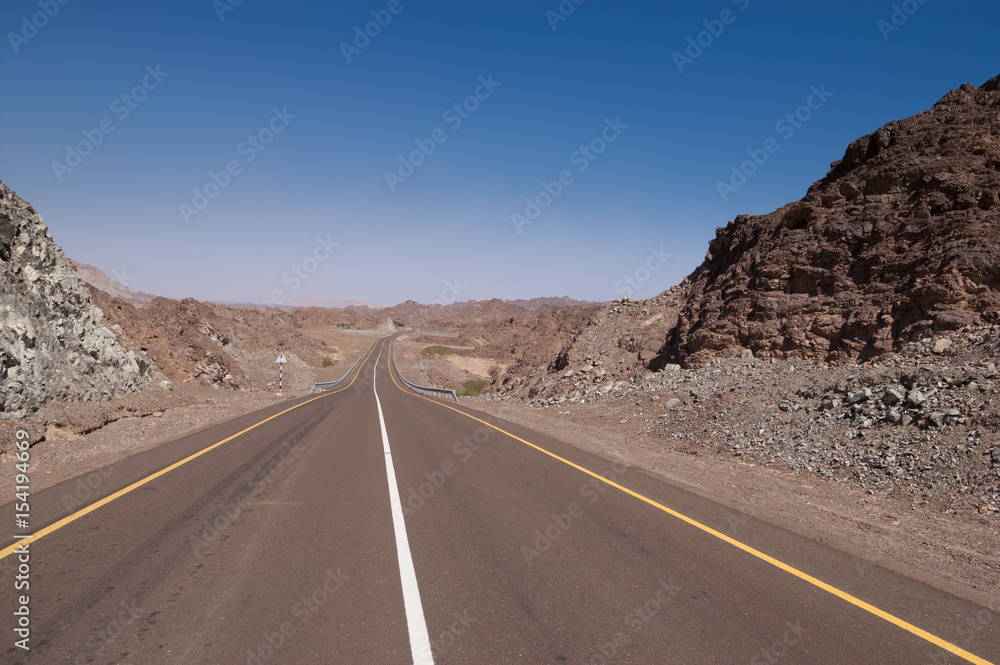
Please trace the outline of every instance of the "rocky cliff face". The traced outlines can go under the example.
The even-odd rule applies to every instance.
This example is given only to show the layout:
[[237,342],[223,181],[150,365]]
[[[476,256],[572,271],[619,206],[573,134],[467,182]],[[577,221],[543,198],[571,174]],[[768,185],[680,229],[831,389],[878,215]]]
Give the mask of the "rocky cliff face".
[[3,279],[0,289],[0,420],[23,417],[51,399],[101,401],[142,388],[149,382],[150,367],[123,347],[112,332],[104,326],[102,312],[92,304],[90,293],[59,246],[53,241],[42,219],[34,209],[0,182],[0,269]]
[[802,200],[763,216],[741,216],[718,230],[703,264],[689,277],[691,292],[658,361],[699,365],[717,355],[728,355],[747,347],[760,357],[802,357],[831,361],[862,361],[898,349],[907,342],[933,334],[998,320],[1000,313],[1000,75],[977,89],[968,83],[944,96],[932,109],[886,126],[852,143],[826,177],[812,186]]

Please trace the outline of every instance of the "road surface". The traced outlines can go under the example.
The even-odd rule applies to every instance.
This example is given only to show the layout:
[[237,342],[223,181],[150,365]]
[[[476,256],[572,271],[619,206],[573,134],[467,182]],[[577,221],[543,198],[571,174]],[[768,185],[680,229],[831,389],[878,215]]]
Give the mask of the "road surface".
[[[26,555],[8,538],[1,563],[3,663],[437,664],[888,663],[1000,663],[1000,616],[985,608],[674,487],[633,468],[622,467],[558,441],[456,404],[410,393],[390,374],[388,338],[377,342],[352,377],[337,391],[284,403],[182,438],[31,496],[33,538]],[[16,646],[21,595],[27,595],[29,652]],[[20,570],[30,590],[13,590]]]

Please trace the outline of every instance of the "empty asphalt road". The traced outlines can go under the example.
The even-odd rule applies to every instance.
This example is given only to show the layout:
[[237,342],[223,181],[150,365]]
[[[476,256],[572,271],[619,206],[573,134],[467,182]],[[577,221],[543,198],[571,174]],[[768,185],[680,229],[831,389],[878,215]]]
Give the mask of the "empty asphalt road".
[[[638,469],[622,467],[558,441],[455,404],[415,394],[402,387],[389,369],[390,339],[378,341],[352,378],[336,391],[285,403],[188,436],[87,475],[95,489],[85,503],[74,504],[78,479],[32,495],[32,525],[36,530],[27,554],[15,551],[9,537],[1,560],[3,663],[427,664],[552,663],[1000,663],[1000,616],[990,610],[659,481]],[[30,652],[15,646],[22,594],[27,597]],[[29,590],[14,590],[22,565],[26,565]],[[3,508],[13,525],[14,505]]]

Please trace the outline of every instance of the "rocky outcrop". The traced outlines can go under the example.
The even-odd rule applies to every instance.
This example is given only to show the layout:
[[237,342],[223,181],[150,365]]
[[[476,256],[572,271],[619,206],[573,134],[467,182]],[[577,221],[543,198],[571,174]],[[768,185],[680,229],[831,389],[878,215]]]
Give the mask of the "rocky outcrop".
[[[235,389],[243,386],[245,378],[237,363],[226,350],[232,350],[232,336],[216,321],[208,322],[213,313],[213,305],[189,299],[178,301],[162,298],[156,298],[140,309],[107,294],[92,287],[93,298],[105,313],[108,321],[126,344],[146,354],[170,380],[219,388]],[[212,323],[223,331],[218,332]]]
[[103,325],[103,313],[93,305],[89,291],[48,231],[42,219],[34,209],[0,182],[0,270],[4,274],[0,290],[0,419],[21,418],[51,399],[102,401],[143,388],[152,379],[149,365],[121,345],[113,333]]
[[376,331],[386,333],[388,334],[397,332],[397,328],[395,324],[391,318],[385,318],[376,329]]
[[690,277],[690,295],[657,361],[694,365],[747,348],[759,357],[803,357],[835,362],[866,360],[900,348],[903,344],[940,332],[997,321],[1000,316],[1000,80],[998,76],[977,89],[968,83],[947,94],[932,109],[888,125],[852,143],[824,179],[814,184],[802,200],[763,216],[740,216],[716,233],[704,262]]

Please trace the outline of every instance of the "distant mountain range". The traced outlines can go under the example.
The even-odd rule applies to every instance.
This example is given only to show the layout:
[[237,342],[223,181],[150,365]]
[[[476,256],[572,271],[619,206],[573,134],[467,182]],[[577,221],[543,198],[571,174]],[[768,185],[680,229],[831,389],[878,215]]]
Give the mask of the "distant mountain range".
[[[97,267],[71,260],[79,275],[83,281],[100,290],[135,306],[142,306],[152,301],[156,296],[129,288]],[[459,311],[491,302],[529,310],[539,310],[552,307],[575,306],[586,306],[598,303],[573,299],[567,296],[560,297],[542,297],[530,299],[501,300],[497,298],[486,298],[462,301],[449,304],[437,303],[419,306],[423,308]],[[412,311],[412,307],[418,305],[412,300],[387,308],[361,300],[302,297],[283,304],[282,307],[366,310],[374,312],[386,309],[401,309]],[[128,280],[127,274],[120,278]]]
[[296,299],[284,304],[285,307],[308,308],[313,307],[333,309],[362,308],[366,308],[374,310],[381,309],[381,306],[358,300],[333,299],[304,297]]
[[[109,276],[97,267],[72,260],[71,261],[81,279],[88,284],[128,303],[137,306],[142,306],[152,301],[156,296],[131,289]],[[122,279],[127,279],[127,275],[122,275]]]
[[461,310],[478,305],[485,302],[497,301],[507,305],[530,310],[536,310],[551,307],[576,306],[586,306],[600,303],[576,300],[567,296],[560,297],[541,297],[530,299],[503,300],[498,298],[483,298],[456,302],[449,304],[433,303],[428,307],[449,310]]

